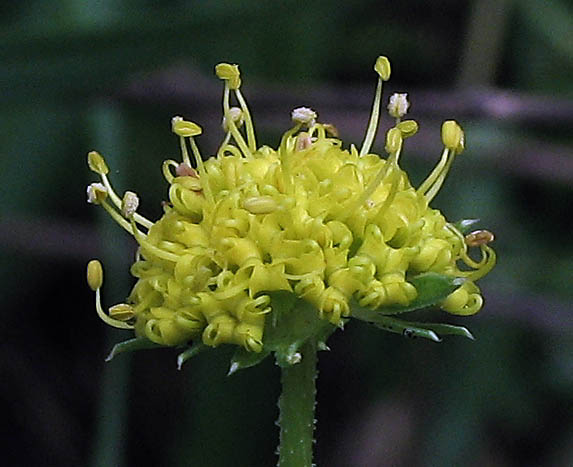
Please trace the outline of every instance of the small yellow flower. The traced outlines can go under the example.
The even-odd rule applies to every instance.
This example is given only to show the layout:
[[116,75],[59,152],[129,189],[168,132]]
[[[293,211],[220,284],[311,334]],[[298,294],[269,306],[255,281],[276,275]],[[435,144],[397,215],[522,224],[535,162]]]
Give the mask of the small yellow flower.
[[[400,121],[409,105],[405,94],[394,94],[387,109],[397,122],[386,134],[386,159],[370,152],[378,126],[383,81],[390,79],[390,63],[386,57],[379,57],[374,68],[379,76],[373,109],[364,142],[359,150],[353,145],[345,149],[332,125],[320,123],[314,110],[303,107],[292,110],[293,127],[285,132],[277,149],[257,145],[250,111],[240,91],[241,80],[238,65],[219,64],[215,74],[224,81],[223,108],[223,130],[227,133],[215,156],[203,161],[194,138],[201,134],[201,127],[180,117],[172,118],[172,131],[179,137],[183,161],[166,160],[162,169],[169,186],[169,198],[162,217],[154,223],[137,213],[139,198],[132,191],[119,198],[107,178],[108,169],[102,156],[90,151],[88,164],[102,179],[88,188],[88,201],[101,205],[139,244],[138,257],[130,272],[138,279],[126,303],[113,306],[107,314],[102,311],[99,292],[104,278],[100,263],[91,261],[88,267],[88,282],[95,291],[98,314],[110,325],[129,329],[157,344],[172,346],[200,340],[206,345],[235,344],[253,353],[265,350],[265,323],[274,306],[271,295],[278,292],[290,293],[312,305],[317,316],[341,328],[345,319],[353,316],[353,302],[374,312],[410,307],[420,299],[415,276],[430,273],[461,279],[459,287],[442,300],[441,307],[449,313],[464,315],[476,313],[484,302],[474,281],[489,272],[495,263],[495,253],[487,244],[494,238],[483,231],[466,235],[429,205],[442,185],[456,155],[463,149],[463,130],[454,120],[445,122],[442,129],[443,152],[439,163],[418,188],[413,187],[398,163],[405,139],[417,133],[418,125],[414,120]],[[478,262],[469,256],[468,248],[480,248],[482,257]],[[230,106],[233,94],[239,106]],[[287,360],[296,360],[296,353],[290,353]]]

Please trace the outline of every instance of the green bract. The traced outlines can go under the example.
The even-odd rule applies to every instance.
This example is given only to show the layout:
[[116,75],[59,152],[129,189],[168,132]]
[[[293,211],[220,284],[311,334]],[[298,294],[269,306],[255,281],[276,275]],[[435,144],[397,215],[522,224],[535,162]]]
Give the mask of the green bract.
[[[232,362],[231,372],[257,363],[273,351],[280,365],[296,364],[298,350],[310,337],[325,345],[328,335],[350,318],[362,319],[386,330],[438,340],[438,334],[472,335],[465,328],[431,323],[408,323],[391,316],[436,304],[449,313],[465,315],[476,313],[484,302],[474,281],[486,274],[495,264],[495,254],[487,244],[494,237],[487,231],[470,233],[467,240],[459,229],[468,223],[450,224],[430,203],[439,190],[454,159],[463,150],[463,131],[455,121],[447,121],[442,132],[445,147],[440,162],[418,189],[413,187],[398,162],[404,141],[418,130],[414,120],[400,121],[408,106],[405,95],[394,96],[390,107],[397,124],[386,133],[387,159],[369,152],[378,126],[382,82],[389,77],[390,63],[384,58],[377,61],[379,81],[370,123],[362,149],[344,148],[332,125],[316,122],[316,113],[307,107],[293,110],[293,126],[283,136],[278,149],[257,145],[250,112],[239,89],[241,81],[237,65],[219,64],[216,73],[224,82],[224,140],[216,155],[203,162],[194,138],[202,132],[199,126],[175,116],[172,127],[180,139],[183,161],[165,160],[162,170],[169,184],[169,200],[159,221],[151,222],[136,212],[139,200],[133,192],[120,199],[107,179],[105,162],[99,154],[90,152],[89,165],[102,179],[88,188],[91,202],[102,205],[122,227],[133,235],[139,245],[138,257],[130,272],[138,279],[128,299],[107,316],[102,311],[97,287],[97,308],[108,324],[134,329],[138,338],[116,347],[115,352],[149,347],[151,343],[167,346],[195,344],[180,356],[180,364],[204,347],[230,343],[241,347]],[[469,246],[481,249],[481,260],[475,262],[468,254]],[[240,107],[230,107],[231,91]]]

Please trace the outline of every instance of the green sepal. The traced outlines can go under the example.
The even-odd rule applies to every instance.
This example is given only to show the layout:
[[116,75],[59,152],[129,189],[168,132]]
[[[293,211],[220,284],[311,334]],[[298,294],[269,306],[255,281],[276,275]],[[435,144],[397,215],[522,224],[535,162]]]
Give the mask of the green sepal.
[[481,219],[463,219],[453,224],[453,226],[463,234],[465,234],[469,233],[473,226],[481,221],[479,220]]
[[379,315],[393,315],[417,310],[435,305],[442,301],[460,285],[463,283],[463,279],[452,276],[444,275],[432,272],[428,272],[411,277],[407,279],[417,290],[417,297],[407,305],[393,305],[373,310],[359,305],[355,299],[351,300],[351,316],[354,318],[371,322],[375,321]]
[[150,349],[154,348],[163,347],[162,345],[155,343],[144,337],[137,337],[119,343],[114,345],[112,349],[108,355],[105,360],[107,362],[111,361],[116,355],[123,353],[131,352],[146,349]]
[[303,299],[299,299],[291,293],[279,291],[270,293],[273,312],[266,319],[263,343],[265,351],[274,352],[277,364],[281,367],[292,366],[300,361],[300,350],[304,343],[311,339],[315,340],[321,349],[326,348],[326,339],[336,330],[336,326],[325,320],[320,318],[315,307]]
[[208,348],[206,345],[201,342],[196,342],[189,347],[184,351],[180,353],[177,357],[177,370],[181,370],[182,366],[186,361],[195,356],[204,350]]
[[238,348],[235,352],[231,359],[231,364],[227,376],[229,376],[235,373],[240,370],[254,366],[258,365],[261,361],[262,362],[271,352],[265,349],[258,353],[256,352],[250,352],[243,348]]

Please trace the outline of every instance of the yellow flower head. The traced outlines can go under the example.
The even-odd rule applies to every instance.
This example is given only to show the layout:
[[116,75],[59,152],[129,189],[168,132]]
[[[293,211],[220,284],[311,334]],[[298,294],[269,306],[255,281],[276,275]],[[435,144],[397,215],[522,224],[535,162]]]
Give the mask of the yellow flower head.
[[[413,187],[398,163],[405,139],[415,134],[419,125],[413,120],[400,121],[409,106],[404,94],[394,96],[387,108],[397,122],[386,134],[386,158],[370,152],[380,117],[382,83],[390,77],[390,63],[384,56],[377,59],[378,88],[368,129],[360,151],[353,145],[345,149],[332,125],[321,123],[315,111],[302,107],[292,111],[293,127],[284,133],[278,149],[257,145],[251,115],[239,88],[241,83],[238,65],[219,64],[215,74],[224,81],[223,109],[225,137],[215,156],[203,161],[194,138],[202,133],[199,125],[175,116],[171,127],[180,140],[183,161],[166,160],[162,170],[169,185],[169,200],[160,219],[153,223],[137,213],[139,198],[129,191],[120,199],[107,178],[108,169],[102,156],[92,151],[88,160],[90,168],[101,176],[101,183],[91,184],[88,193],[90,202],[101,205],[139,244],[138,257],[130,272],[138,279],[126,303],[114,306],[107,315],[102,311],[99,294],[103,276],[99,263],[90,263],[88,274],[90,286],[96,291],[98,312],[108,324],[123,328],[134,328],[136,334],[160,345],[174,346],[198,340],[207,345],[235,344],[253,353],[265,350],[265,327],[276,304],[272,299],[277,293],[290,294],[311,305],[317,317],[340,328],[347,317],[363,318],[393,331],[392,323],[379,317],[437,303],[447,312],[463,315],[477,313],[483,301],[474,281],[486,274],[495,264],[495,254],[488,244],[494,237],[482,231],[464,237],[462,227],[447,222],[440,212],[429,206],[443,183],[455,156],[463,150],[463,131],[455,121],[445,122],[442,131],[444,150],[437,166],[418,188]],[[419,277],[449,277],[451,289],[433,301],[426,300]],[[481,260],[476,261],[468,255],[468,248],[481,249]],[[412,327],[397,325],[407,336]],[[233,95],[238,106],[230,107]]]

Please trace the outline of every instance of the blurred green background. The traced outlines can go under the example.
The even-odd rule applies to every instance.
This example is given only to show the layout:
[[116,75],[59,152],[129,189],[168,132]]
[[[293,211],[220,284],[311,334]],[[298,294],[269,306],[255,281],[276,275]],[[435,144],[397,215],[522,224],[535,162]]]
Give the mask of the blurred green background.
[[320,353],[316,461],[319,466],[573,465],[573,270],[572,213],[573,151],[573,4],[565,0],[386,1],[316,2],[105,0],[24,0],[0,5],[0,267],[2,306],[0,361],[4,465],[66,465],[274,466],[279,372],[271,360],[227,379],[229,348],[201,354],[177,372],[173,349],[146,351],[103,363],[110,346],[128,336],[108,330],[95,314],[92,293],[85,284],[86,261],[99,256],[106,266],[105,303],[122,302],[132,284],[127,268],[136,246],[111,220],[85,202],[85,186],[96,178],[87,170],[86,151],[96,149],[106,155],[116,187],[140,193],[143,214],[156,219],[167,187],[160,170],[162,160],[178,156],[178,141],[170,132],[170,117],[180,114],[201,124],[206,133],[198,140],[204,154],[213,152],[223,135],[220,128],[222,87],[212,70],[222,60],[241,64],[244,91],[253,112],[260,142],[276,145],[294,106],[312,106],[323,121],[335,124],[346,144],[361,143],[375,86],[374,61],[379,54],[390,56],[394,74],[384,93],[409,91],[412,117],[420,123],[421,133],[407,142],[401,163],[417,186],[440,156],[440,122],[454,117],[466,130],[467,146],[434,204],[450,219],[481,217],[481,226],[495,232],[499,264],[481,284],[487,303],[479,315],[461,320],[478,337],[475,342],[452,338],[440,343],[411,341],[354,322],[330,339],[332,351]]

